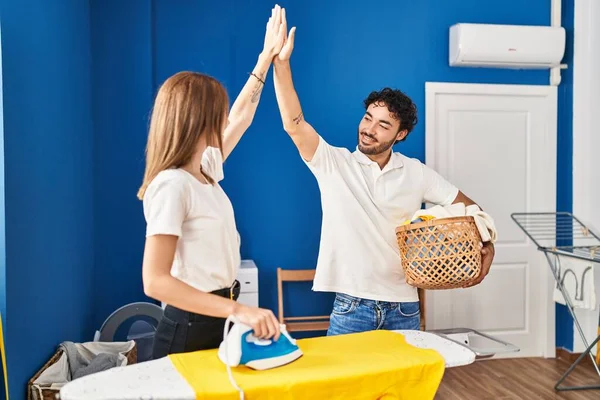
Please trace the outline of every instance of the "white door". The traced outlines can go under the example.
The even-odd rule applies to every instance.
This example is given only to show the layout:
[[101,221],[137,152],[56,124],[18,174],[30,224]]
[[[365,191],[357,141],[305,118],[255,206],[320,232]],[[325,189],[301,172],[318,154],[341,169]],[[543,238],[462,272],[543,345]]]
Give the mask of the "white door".
[[489,274],[482,284],[468,289],[427,291],[426,329],[471,328],[488,334],[520,347],[520,352],[507,355],[512,357],[553,356],[555,348],[554,335],[554,304],[551,299],[552,275],[546,260],[509,216],[514,212],[555,211],[556,183],[556,144],[557,96],[556,87],[546,86],[462,84],[426,83],[426,163],[448,179],[494,218],[498,232],[495,259]]

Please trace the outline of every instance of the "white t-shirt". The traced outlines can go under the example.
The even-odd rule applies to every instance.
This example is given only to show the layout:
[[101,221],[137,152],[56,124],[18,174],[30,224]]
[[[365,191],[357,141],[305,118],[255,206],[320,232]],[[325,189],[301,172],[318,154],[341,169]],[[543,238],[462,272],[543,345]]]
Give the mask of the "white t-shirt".
[[451,204],[459,190],[433,170],[417,160],[394,152],[386,166],[381,170],[379,166],[358,150],[351,152],[345,148],[333,147],[320,137],[319,144],[312,160],[306,163],[317,179],[321,194],[322,220],[320,247],[313,290],[343,293],[360,298],[383,301],[398,302],[418,301],[417,290],[406,283],[395,232],[395,228],[411,217],[421,207],[422,203]]
[[240,239],[237,231],[233,209],[230,200],[218,183],[223,177],[222,156],[217,148],[209,147],[203,154],[202,169],[216,181],[214,185],[202,183],[192,175],[183,169],[171,169],[162,171],[152,180],[145,193],[143,200],[144,213],[147,223],[146,236],[161,234],[178,236],[177,248],[171,270],[171,275],[197,289],[206,292],[231,286],[236,277],[240,262]]

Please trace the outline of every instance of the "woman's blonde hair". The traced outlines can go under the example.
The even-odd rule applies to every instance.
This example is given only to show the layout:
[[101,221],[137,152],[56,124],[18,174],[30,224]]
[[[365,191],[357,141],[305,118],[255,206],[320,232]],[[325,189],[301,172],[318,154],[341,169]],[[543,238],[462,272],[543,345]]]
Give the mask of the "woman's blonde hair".
[[142,184],[137,194],[138,199],[142,200],[146,189],[159,172],[167,169],[180,167],[190,162],[196,151],[200,139],[205,136],[207,146],[218,147],[222,152],[222,133],[226,125],[229,103],[227,92],[220,82],[213,78],[203,74],[191,72],[179,72],[166,80],[160,88],[156,97],[152,113],[146,150],[146,166]]

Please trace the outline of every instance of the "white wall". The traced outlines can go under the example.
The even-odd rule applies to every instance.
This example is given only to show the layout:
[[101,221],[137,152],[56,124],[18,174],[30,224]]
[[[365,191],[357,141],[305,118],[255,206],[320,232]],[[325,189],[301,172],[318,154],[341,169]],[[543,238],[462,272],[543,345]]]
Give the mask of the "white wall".
[[[600,233],[600,155],[596,153],[600,148],[600,0],[575,0],[575,12],[573,90],[573,214],[591,227],[596,233]],[[576,313],[589,343],[596,337],[598,329],[599,311],[585,311],[581,310]],[[586,349],[575,327],[573,352],[581,352]],[[600,283],[600,265],[596,265],[596,282]],[[596,286],[596,293],[600,299],[600,287]]]

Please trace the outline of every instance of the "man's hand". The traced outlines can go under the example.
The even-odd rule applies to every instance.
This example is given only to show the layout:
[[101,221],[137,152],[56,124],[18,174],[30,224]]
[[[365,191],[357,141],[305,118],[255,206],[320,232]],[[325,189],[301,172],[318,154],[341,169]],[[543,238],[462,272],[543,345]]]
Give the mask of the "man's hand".
[[284,44],[275,61],[282,62],[287,62],[290,58],[293,50],[296,27],[292,27],[289,33],[289,36],[286,35],[287,31],[287,23],[285,11],[284,9],[281,15],[282,26],[282,30],[284,35]]
[[279,54],[283,46],[285,39],[287,27],[284,23],[285,9],[283,9],[277,4],[272,10],[272,14],[267,23],[264,44],[263,53],[270,61]]
[[481,251],[482,259],[481,271],[477,279],[464,287],[471,287],[480,284],[484,279],[489,272],[495,253],[494,245],[490,242],[486,242],[483,246]]

